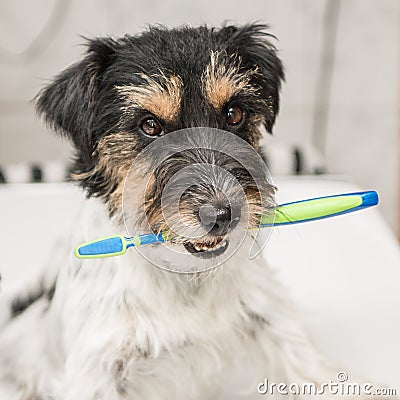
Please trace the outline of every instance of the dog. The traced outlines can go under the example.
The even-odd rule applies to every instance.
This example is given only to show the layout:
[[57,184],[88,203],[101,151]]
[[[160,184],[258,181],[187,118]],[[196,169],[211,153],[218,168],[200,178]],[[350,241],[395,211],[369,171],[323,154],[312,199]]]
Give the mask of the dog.
[[[0,399],[33,400],[214,399],[231,390],[229,399],[241,394],[259,399],[261,391],[257,384],[267,377],[269,382],[301,383],[310,382],[319,385],[334,379],[338,371],[323,359],[307,337],[298,314],[285,289],[260,257],[249,258],[249,248],[253,242],[246,227],[256,225],[261,215],[273,208],[275,189],[260,165],[262,130],[271,133],[279,110],[280,89],[284,78],[284,68],[265,25],[250,24],[242,26],[164,28],[157,25],[140,34],[117,39],[99,38],[89,40],[85,57],[62,72],[38,94],[36,105],[38,112],[54,130],[70,140],[75,150],[72,178],[86,191],[88,198],[81,215],[65,245],[65,254],[59,254],[45,271],[39,285],[10,303],[10,319],[0,335]],[[131,233],[169,233],[170,243],[139,247],[118,258],[79,259],[71,253],[74,245],[104,236],[122,233],[126,228]],[[311,393],[283,393],[268,392],[270,398],[312,398]]]

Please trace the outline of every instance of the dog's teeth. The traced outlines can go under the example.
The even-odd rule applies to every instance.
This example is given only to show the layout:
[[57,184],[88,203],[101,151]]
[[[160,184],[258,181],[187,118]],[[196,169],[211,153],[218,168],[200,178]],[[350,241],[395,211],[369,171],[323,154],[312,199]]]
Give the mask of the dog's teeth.
[[220,248],[225,247],[226,243],[226,241],[223,241],[219,243],[215,248],[215,249],[219,249]]
[[212,251],[225,247],[226,243],[226,241],[222,241],[215,245],[209,245],[201,244],[203,245],[197,244],[195,245],[193,244],[194,249],[197,251]]

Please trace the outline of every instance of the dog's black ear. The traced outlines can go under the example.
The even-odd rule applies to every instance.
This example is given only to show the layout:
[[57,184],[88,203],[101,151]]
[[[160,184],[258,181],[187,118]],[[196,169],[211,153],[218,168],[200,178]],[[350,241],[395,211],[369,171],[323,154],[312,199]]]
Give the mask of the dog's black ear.
[[112,62],[115,55],[116,42],[109,38],[89,39],[86,55],[83,60],[72,65],[61,73],[36,96],[36,110],[54,130],[70,139],[80,154],[79,158],[84,159],[91,156],[93,141],[93,119],[95,119],[97,98],[103,73]]
[[240,27],[226,26],[220,30],[221,34],[226,35],[226,46],[229,53],[236,52],[242,59],[243,65],[247,68],[257,68],[260,74],[255,76],[256,84],[262,88],[261,94],[264,99],[267,106],[265,112],[265,125],[268,132],[272,133],[272,128],[279,110],[281,84],[284,79],[284,69],[281,61],[277,54],[277,50],[270,40],[272,38],[276,38],[272,35],[267,33],[268,26],[261,24],[251,24]]

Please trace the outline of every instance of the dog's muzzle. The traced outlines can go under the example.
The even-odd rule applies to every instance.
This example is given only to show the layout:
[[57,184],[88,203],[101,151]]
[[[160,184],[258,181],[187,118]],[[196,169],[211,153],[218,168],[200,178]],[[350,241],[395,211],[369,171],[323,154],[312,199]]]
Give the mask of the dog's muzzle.
[[[259,189],[251,175],[238,161],[226,154],[208,149],[194,148],[174,156],[164,161],[155,172],[154,188],[149,191],[147,213],[153,230],[169,230],[178,236],[186,251],[202,258],[208,258],[218,256],[224,253],[227,249],[231,238],[236,228],[242,223],[243,231],[247,229],[249,215],[260,209],[261,205],[261,197]],[[161,193],[161,199],[154,201],[157,197],[156,193]]]
[[[150,230],[155,233],[166,232],[173,239],[160,251],[142,249],[147,258],[157,258],[156,263],[168,263],[168,268],[176,270],[191,268],[191,263],[197,271],[214,267],[233,255],[247,235],[249,227],[256,227],[263,212],[274,204],[274,187],[270,182],[265,164],[255,149],[242,139],[228,132],[207,128],[194,128],[167,134],[147,147],[137,159],[135,168],[132,172],[132,182],[137,182],[144,177],[148,181],[136,213],[142,217],[137,224],[143,231]],[[124,204],[129,204],[129,191],[124,192]],[[125,215],[135,215],[132,211],[126,210]],[[135,171],[143,172],[141,178]],[[192,256],[196,256],[197,260],[193,262]],[[128,178],[126,187],[130,187]]]
[[228,234],[238,225],[241,214],[240,208],[237,206],[232,206],[228,204],[215,204],[217,205],[207,204],[200,207],[197,213],[198,222],[207,233],[207,240],[203,242],[200,241],[194,242],[189,241],[184,244],[186,250],[192,254],[204,258],[219,256],[227,250],[229,243]]

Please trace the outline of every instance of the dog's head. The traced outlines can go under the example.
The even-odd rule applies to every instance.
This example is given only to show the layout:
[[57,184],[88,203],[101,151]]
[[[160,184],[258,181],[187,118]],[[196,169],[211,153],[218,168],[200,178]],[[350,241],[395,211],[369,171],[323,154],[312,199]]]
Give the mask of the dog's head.
[[[176,173],[188,166],[206,164],[212,168],[191,174],[193,181],[180,195],[178,211],[187,225],[201,225],[207,231],[201,240],[184,240],[186,250],[194,255],[224,251],[224,237],[240,220],[244,203],[236,200],[237,194],[233,188],[239,183],[247,201],[250,215],[257,219],[265,206],[263,198],[272,199],[274,189],[270,184],[260,185],[239,159],[218,148],[204,147],[202,133],[195,137],[191,147],[168,155],[156,165],[151,157],[137,161],[137,157],[150,145],[178,130],[197,127],[206,127],[226,131],[248,143],[244,146],[231,143],[231,147],[247,158],[253,157],[249,148],[257,152],[261,135],[258,128],[262,124],[271,132],[279,107],[279,92],[283,74],[282,65],[263,25],[247,25],[242,27],[228,26],[217,29],[204,27],[171,29],[153,27],[138,36],[126,36],[117,40],[106,38],[89,40],[86,57],[63,72],[37,96],[37,109],[51,126],[71,140],[76,150],[73,178],[85,188],[89,196],[98,196],[104,199],[112,216],[122,215],[122,201],[124,184],[132,164],[146,182],[143,202],[136,205],[136,214],[144,216],[153,231],[169,229],[163,208],[162,195],[167,184]],[[233,178],[231,186],[228,179],[216,171],[228,171]]]

